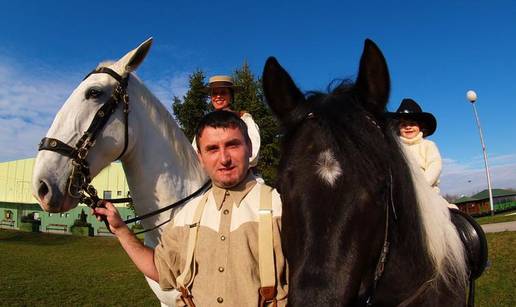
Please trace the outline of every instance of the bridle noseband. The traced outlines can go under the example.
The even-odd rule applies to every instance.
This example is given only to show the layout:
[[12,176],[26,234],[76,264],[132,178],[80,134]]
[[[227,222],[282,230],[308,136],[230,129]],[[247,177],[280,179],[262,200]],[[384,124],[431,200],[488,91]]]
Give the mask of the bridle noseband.
[[45,150],[52,151],[71,158],[72,170],[71,174],[67,182],[67,191],[70,196],[91,207],[95,207],[99,200],[95,188],[90,184],[92,180],[89,165],[86,159],[90,149],[95,143],[97,137],[119,105],[123,106],[125,133],[124,147],[122,151],[115,160],[120,159],[126,151],[128,144],[128,127],[129,97],[127,94],[127,87],[130,74],[125,76],[121,76],[112,69],[105,67],[100,67],[87,75],[83,80],[87,79],[90,75],[100,73],[106,73],[118,81],[109,99],[96,113],[89,127],[88,128],[73,147],[57,139],[44,137],[41,141],[39,145],[38,151]]

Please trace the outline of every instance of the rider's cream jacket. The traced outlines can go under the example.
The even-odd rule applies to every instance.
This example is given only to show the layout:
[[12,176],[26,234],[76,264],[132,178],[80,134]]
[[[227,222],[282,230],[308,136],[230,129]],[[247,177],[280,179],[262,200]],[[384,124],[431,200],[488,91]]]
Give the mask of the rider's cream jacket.
[[439,191],[438,185],[440,181],[439,179],[442,168],[442,160],[438,149],[435,143],[429,140],[423,138],[422,131],[414,139],[408,139],[400,136],[401,142],[407,152],[411,154],[411,155],[423,172],[426,180],[435,190]]

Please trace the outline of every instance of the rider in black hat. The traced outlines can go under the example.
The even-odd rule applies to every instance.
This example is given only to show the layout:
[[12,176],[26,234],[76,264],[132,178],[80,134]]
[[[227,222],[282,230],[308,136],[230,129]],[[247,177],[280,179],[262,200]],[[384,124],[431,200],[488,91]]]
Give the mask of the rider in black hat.
[[439,193],[438,183],[442,168],[442,160],[438,149],[435,143],[424,138],[431,135],[435,132],[437,124],[435,118],[431,113],[423,112],[421,108],[413,99],[404,98],[396,112],[387,114],[394,120],[395,125],[399,129],[398,134],[404,149],[408,152],[421,168],[428,183]]

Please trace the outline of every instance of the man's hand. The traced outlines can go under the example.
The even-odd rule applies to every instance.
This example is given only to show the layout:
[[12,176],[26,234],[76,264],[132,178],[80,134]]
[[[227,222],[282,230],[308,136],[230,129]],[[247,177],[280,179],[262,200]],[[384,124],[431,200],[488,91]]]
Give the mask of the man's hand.
[[111,203],[106,201],[102,201],[102,205],[94,208],[93,213],[97,218],[100,222],[104,218],[106,218],[110,226],[112,233],[118,236],[120,233],[130,231],[129,229],[120,216],[118,211],[115,206]]
[[93,209],[93,214],[97,216],[97,219],[101,220],[102,218],[106,218],[110,226],[111,231],[115,234],[124,249],[135,264],[142,273],[155,281],[159,281],[159,276],[154,263],[154,249],[145,246],[133,233],[124,222],[115,206],[109,202],[104,201],[100,206]]

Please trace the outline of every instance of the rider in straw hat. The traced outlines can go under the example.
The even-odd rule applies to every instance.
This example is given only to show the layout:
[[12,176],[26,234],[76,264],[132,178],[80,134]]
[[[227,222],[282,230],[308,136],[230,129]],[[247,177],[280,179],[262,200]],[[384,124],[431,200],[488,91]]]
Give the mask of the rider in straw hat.
[[438,149],[435,143],[425,138],[431,135],[435,132],[437,124],[435,118],[431,113],[423,112],[421,108],[413,99],[404,98],[396,112],[388,113],[389,117],[393,119],[402,144],[404,148],[411,156],[422,170],[427,181],[438,193],[439,191],[438,185],[442,167],[442,160]]
[[[211,102],[215,110],[226,110],[231,111],[231,104],[234,99],[235,93],[239,88],[235,85],[232,77],[225,75],[215,75],[210,78],[208,85],[205,89],[205,92],[210,96]],[[249,161],[251,168],[256,167],[258,160],[259,151],[261,142],[258,125],[254,121],[250,113],[242,111],[240,112],[236,112],[247,125],[248,134],[252,144],[252,153]],[[194,139],[192,144],[197,152],[197,147]]]

